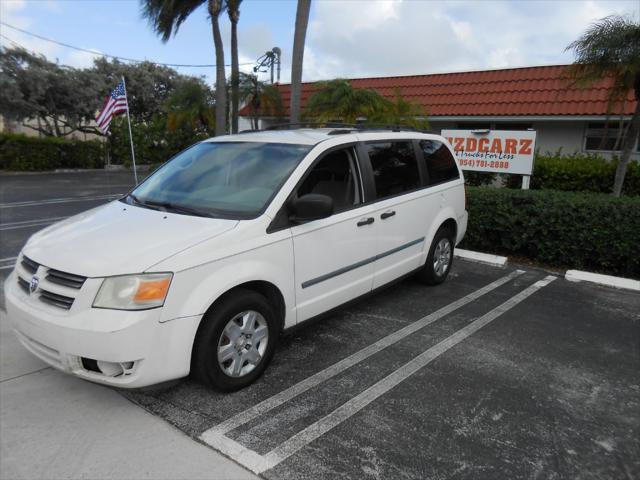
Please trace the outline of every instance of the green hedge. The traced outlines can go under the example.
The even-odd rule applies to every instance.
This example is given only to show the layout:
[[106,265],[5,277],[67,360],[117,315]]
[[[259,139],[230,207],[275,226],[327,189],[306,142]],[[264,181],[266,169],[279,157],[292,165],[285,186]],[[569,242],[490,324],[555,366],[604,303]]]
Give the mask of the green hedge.
[[0,169],[19,171],[27,171],[50,170],[65,168],[104,168],[104,144],[96,140],[92,141],[71,140],[49,137],[45,138],[31,137],[23,135],[0,133]]
[[[533,173],[530,188],[535,189],[611,193],[613,186],[618,159],[609,160],[597,155],[584,154],[564,155],[558,152],[551,155],[537,155],[535,160]],[[623,187],[623,194],[630,195],[640,195],[640,164],[636,161],[630,161],[627,170]],[[507,186],[518,189],[521,185],[521,176],[509,175],[507,181]]]
[[543,191],[529,191],[480,187],[468,187],[469,226],[461,247],[484,252],[525,257],[543,264],[564,268],[574,268],[640,279],[640,197],[626,197],[616,198],[606,194],[561,192],[549,190]]

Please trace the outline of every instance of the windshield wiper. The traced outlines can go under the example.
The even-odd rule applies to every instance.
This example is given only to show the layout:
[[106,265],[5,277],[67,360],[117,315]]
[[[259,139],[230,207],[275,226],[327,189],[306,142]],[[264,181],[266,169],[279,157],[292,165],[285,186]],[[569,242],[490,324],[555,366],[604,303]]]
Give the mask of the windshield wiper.
[[158,201],[147,201],[149,200],[141,201],[134,198],[133,199],[142,205],[152,207],[156,207],[164,209],[166,211],[172,211],[178,213],[183,213],[196,216],[206,217],[210,218],[214,216],[209,213],[202,210],[180,205],[177,205],[170,202]]

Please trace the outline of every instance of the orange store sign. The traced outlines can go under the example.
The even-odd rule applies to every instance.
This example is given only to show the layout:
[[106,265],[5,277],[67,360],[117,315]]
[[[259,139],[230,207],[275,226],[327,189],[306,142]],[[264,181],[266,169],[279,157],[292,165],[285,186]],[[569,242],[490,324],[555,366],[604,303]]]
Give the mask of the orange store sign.
[[536,132],[532,131],[468,130],[444,130],[440,133],[450,142],[461,168],[466,170],[531,175],[532,171],[535,147]]

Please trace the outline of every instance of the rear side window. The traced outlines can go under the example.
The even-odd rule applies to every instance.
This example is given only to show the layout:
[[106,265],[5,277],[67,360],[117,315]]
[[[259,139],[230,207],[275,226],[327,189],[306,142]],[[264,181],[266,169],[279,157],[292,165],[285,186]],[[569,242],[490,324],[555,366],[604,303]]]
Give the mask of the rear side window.
[[459,178],[459,172],[453,156],[447,147],[441,142],[433,140],[422,140],[419,142],[428,174],[428,185],[433,185]]
[[369,156],[374,176],[377,198],[381,199],[397,195],[420,187],[420,178],[418,166],[414,152],[412,142],[393,142],[371,143],[365,145]]

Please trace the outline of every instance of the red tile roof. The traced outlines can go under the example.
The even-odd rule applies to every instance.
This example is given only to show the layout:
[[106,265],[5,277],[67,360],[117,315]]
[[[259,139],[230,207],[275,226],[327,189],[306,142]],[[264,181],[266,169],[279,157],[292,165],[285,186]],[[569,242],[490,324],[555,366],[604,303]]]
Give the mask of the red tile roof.
[[[398,91],[404,98],[422,106],[429,117],[448,116],[554,116],[579,115],[607,115],[607,98],[612,83],[608,78],[586,88],[572,87],[566,77],[566,65],[453,73],[375,78],[364,78],[350,79],[353,87],[374,89],[384,96],[393,99]],[[307,100],[317,89],[314,82],[307,82],[302,85],[302,105],[303,111]],[[279,86],[287,112],[290,98],[290,84],[284,84]],[[631,115],[636,107],[631,90],[624,107],[624,114]],[[619,106],[614,108],[613,113],[620,113]],[[240,114],[250,114],[246,108]]]

